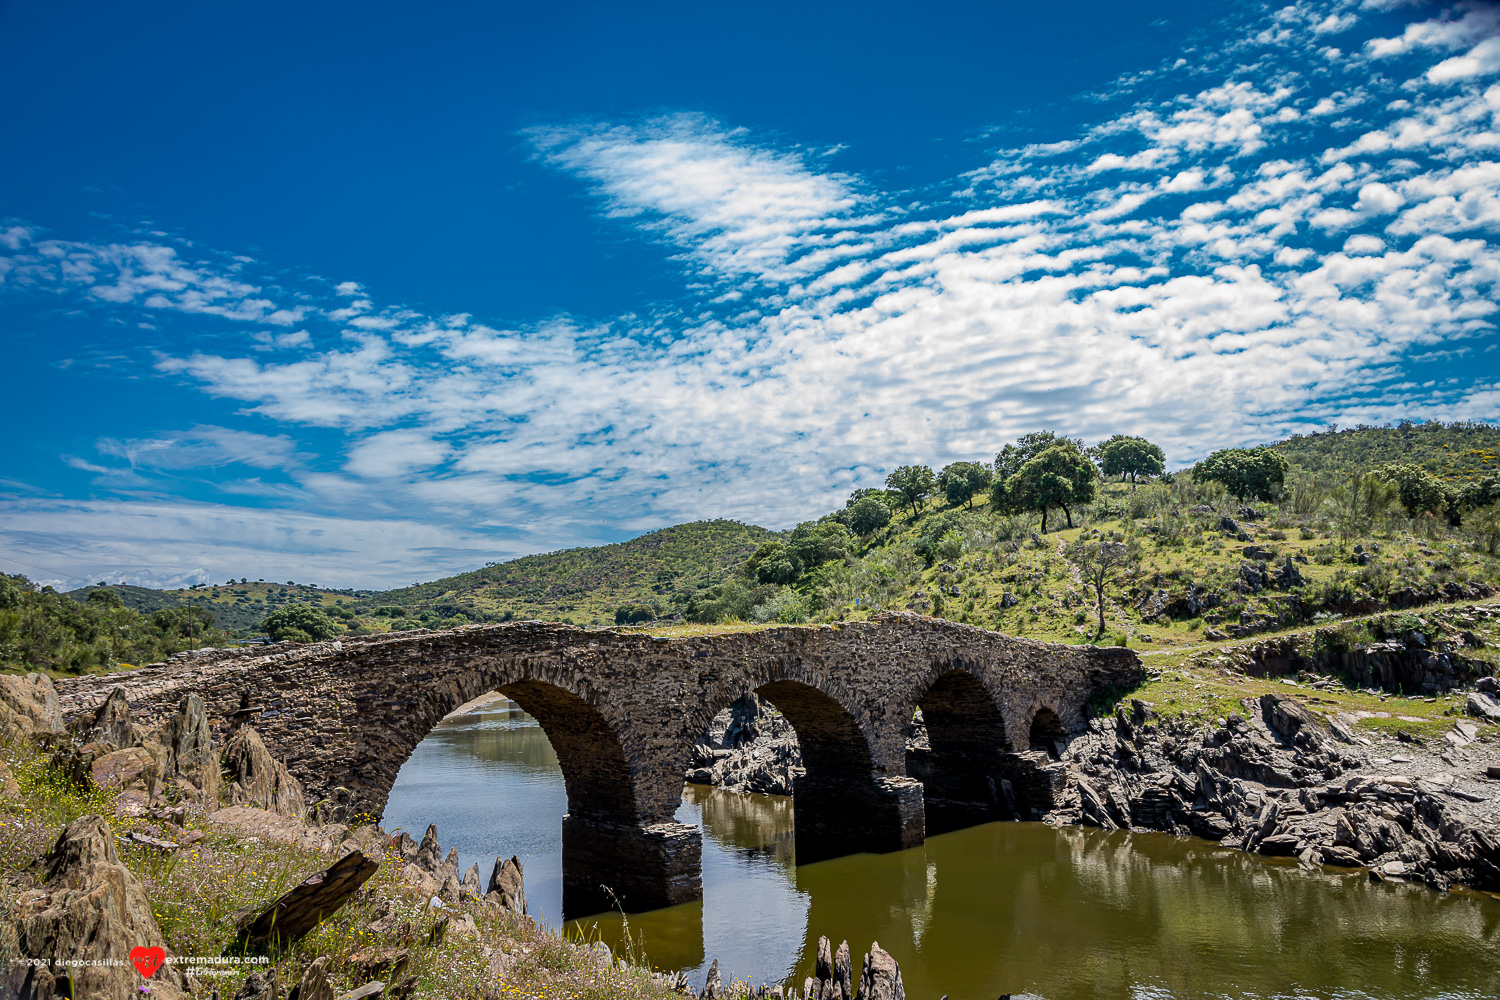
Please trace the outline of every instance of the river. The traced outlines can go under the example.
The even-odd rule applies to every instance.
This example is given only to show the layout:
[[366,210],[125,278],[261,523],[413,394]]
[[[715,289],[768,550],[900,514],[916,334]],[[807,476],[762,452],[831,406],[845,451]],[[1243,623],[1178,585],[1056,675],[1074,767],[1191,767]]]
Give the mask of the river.
[[[627,917],[630,937],[657,968],[686,970],[700,986],[708,961],[717,957],[725,980],[798,984],[811,973],[819,934],[848,940],[856,962],[873,939],[896,958],[912,1000],[990,1000],[1004,992],[1050,1000],[1121,998],[1472,998],[1500,996],[1500,898],[1465,891],[1438,893],[1419,885],[1372,883],[1361,873],[1301,870],[1295,863],[1249,856],[1196,839],[999,822],[930,838],[923,847],[888,855],[859,855],[796,867],[791,800],[687,785],[677,819],[703,828],[703,901]],[[387,805],[383,826],[420,835],[436,822],[444,851],[457,846],[463,868],[478,862],[485,880],[497,854],[521,856],[531,914],[557,927],[562,895],[560,829],[567,800],[555,755],[536,721],[505,699],[441,722],[402,768]],[[615,912],[567,922],[566,931],[592,939],[600,936],[623,955],[623,916]]]

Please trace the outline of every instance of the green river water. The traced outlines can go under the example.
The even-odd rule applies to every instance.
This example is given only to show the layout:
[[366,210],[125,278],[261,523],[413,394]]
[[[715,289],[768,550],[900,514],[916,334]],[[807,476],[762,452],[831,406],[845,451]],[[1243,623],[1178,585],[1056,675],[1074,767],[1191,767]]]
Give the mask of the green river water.
[[[729,793],[689,784],[677,819],[703,828],[703,901],[637,915],[602,914],[567,923],[568,931],[605,940],[624,955],[624,927],[656,968],[686,970],[698,986],[710,959],[717,958],[726,979],[797,983],[811,973],[818,935],[849,941],[856,963],[873,939],[897,958],[911,1000],[993,1000],[1002,993],[1059,1000],[1082,998],[1316,997],[1427,998],[1500,998],[1500,899],[1474,892],[1437,893],[1418,885],[1371,883],[1363,874],[1328,869],[1308,872],[1291,863],[1251,857],[1201,840],[1000,822],[932,837],[920,848],[889,855],[859,855],[796,867],[790,798]],[[522,856],[530,912],[555,927],[561,902],[560,826],[567,802],[555,757],[539,725],[507,700],[441,723],[405,764],[390,797],[383,825],[420,835],[430,821],[437,824],[443,848],[458,847],[464,868],[477,862],[485,878],[497,854]]]

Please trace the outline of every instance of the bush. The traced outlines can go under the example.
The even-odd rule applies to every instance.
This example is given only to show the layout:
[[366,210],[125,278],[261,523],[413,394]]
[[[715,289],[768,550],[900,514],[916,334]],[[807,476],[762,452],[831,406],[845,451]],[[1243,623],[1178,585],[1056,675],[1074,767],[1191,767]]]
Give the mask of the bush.
[[323,641],[335,638],[343,633],[343,625],[322,610],[303,603],[291,603],[273,613],[262,622],[261,626],[274,640],[300,642]]
[[806,622],[810,614],[805,599],[790,588],[783,588],[775,593],[769,600],[755,606],[750,613],[750,620],[757,622],[778,622],[786,624],[796,624]]
[[658,616],[657,610],[649,604],[625,605],[615,611],[615,624],[620,625],[636,624],[655,620]]

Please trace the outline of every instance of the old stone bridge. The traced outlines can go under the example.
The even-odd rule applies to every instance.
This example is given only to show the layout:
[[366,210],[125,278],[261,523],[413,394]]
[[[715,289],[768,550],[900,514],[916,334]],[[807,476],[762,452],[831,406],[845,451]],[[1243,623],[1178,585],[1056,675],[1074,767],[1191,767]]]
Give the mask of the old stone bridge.
[[[693,744],[719,711],[750,691],[769,701],[792,722],[806,770],[793,784],[797,858],[800,863],[862,851],[892,851],[923,843],[928,827],[949,828],[1006,816],[1002,780],[1021,763],[1029,748],[1079,724],[1089,696],[1103,686],[1133,682],[1142,674],[1138,658],[1127,649],[1052,645],[916,615],[889,613],[858,623],[677,638],[531,622],[397,633],[317,644],[189,654],[129,673],[66,680],[57,684],[68,714],[90,710],[121,683],[138,718],[165,718],[187,692],[198,692],[225,732],[239,709],[315,799],[329,799],[345,813],[380,815],[400,767],[435,724],[456,707],[491,690],[508,696],[539,721],[559,757],[569,801],[562,828],[566,912],[597,912],[601,886],[609,886],[629,909],[645,909],[700,897],[701,833],[674,821]],[[906,742],[916,708],[921,707],[931,746],[918,779],[907,774]]]

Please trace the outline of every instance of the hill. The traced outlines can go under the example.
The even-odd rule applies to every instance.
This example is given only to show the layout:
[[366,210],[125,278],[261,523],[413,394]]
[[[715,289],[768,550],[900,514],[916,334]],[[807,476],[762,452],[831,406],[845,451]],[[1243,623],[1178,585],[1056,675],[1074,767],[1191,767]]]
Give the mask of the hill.
[[468,620],[542,619],[570,621],[576,624],[613,624],[618,607],[630,605],[649,605],[665,616],[692,591],[718,583],[765,541],[779,536],[766,529],[728,519],[687,523],[653,531],[624,542],[528,556],[424,584],[375,594],[353,607],[361,617],[377,619],[383,628],[395,623],[432,625],[461,615]]
[[161,590],[125,585],[92,585],[67,592],[67,596],[79,602],[87,602],[90,593],[105,588],[117,594],[124,606],[143,614],[166,608],[192,606],[210,611],[218,627],[240,635],[251,635],[260,632],[260,624],[268,614],[287,603],[302,603],[333,609],[352,604],[368,592],[330,590],[289,582],[285,584],[246,580],[218,585],[204,585],[172,590]]
[[1423,423],[1404,422],[1390,427],[1363,427],[1294,436],[1271,446],[1285,456],[1293,469],[1315,477],[1331,479],[1344,478],[1356,470],[1373,468],[1392,463],[1418,464],[1445,481],[1456,482],[1500,474],[1500,426],[1470,422],[1445,424],[1436,421]]

